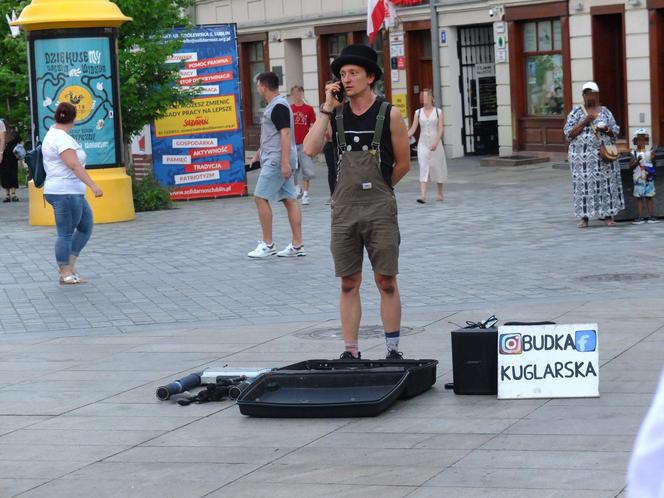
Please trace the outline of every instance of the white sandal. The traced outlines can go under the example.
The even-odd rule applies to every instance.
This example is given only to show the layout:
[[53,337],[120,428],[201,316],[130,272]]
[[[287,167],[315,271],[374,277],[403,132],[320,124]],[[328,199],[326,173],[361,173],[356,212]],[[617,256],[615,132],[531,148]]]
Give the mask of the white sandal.
[[80,280],[78,276],[74,274],[70,274],[63,277],[61,275],[59,282],[60,284],[65,285],[70,285],[79,284]]

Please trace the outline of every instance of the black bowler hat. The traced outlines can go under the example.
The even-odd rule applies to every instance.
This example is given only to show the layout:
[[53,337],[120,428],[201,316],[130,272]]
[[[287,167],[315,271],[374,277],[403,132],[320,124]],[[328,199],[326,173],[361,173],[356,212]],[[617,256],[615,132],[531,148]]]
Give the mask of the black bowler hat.
[[378,56],[375,50],[366,45],[358,44],[354,44],[344,48],[339,56],[330,65],[332,72],[337,78],[340,78],[340,70],[345,65],[352,64],[365,68],[367,72],[375,75],[375,81],[379,80],[382,76],[382,71],[380,67],[377,63]]

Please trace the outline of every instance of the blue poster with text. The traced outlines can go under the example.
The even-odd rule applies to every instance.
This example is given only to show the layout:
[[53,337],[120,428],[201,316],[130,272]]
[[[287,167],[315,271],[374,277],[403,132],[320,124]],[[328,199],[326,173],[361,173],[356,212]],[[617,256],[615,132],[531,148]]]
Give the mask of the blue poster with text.
[[240,113],[240,86],[238,68],[236,28],[233,24],[197,27],[190,30],[176,30],[167,35],[167,39],[181,39],[184,45],[167,62],[179,65],[178,86],[195,91],[196,96],[192,101],[184,105],[172,107],[160,118],[156,120],[151,127],[153,174],[160,184],[170,189],[172,199],[177,200],[242,195],[246,194],[246,176],[244,166],[244,151]]
[[70,134],[83,148],[87,154],[87,166],[117,166],[119,141],[116,131],[115,112],[116,98],[114,94],[112,61],[111,56],[112,40],[107,37],[79,37],[75,38],[40,39],[34,41],[35,89],[34,87],[37,133],[42,140],[49,128],[55,123],[54,116],[57,105],[62,102],[68,102],[74,105],[77,110],[75,125]]

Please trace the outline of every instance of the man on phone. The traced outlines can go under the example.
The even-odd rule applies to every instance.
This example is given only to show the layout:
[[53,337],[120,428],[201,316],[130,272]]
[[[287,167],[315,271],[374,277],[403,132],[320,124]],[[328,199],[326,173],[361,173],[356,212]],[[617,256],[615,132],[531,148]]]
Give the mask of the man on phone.
[[[260,148],[254,156],[252,162],[257,161],[260,155],[261,169],[254,193],[255,201],[262,230],[262,239],[254,250],[248,253],[249,258],[263,258],[275,255],[282,257],[306,256],[302,243],[301,224],[301,215],[292,174],[297,165],[297,154],[294,137],[293,117],[288,101],[278,93],[279,80],[274,72],[265,72],[258,75],[256,82],[257,91],[267,102],[261,122]],[[275,199],[283,203],[287,211],[292,234],[291,242],[281,251],[277,253],[272,236],[272,212],[270,201]]]
[[[398,350],[401,322],[401,304],[397,281],[400,236],[397,218],[397,207],[393,188],[410,169],[410,160],[407,130],[399,111],[373,92],[373,87],[383,74],[377,63],[377,54],[371,47],[363,45],[349,45],[331,65],[332,73],[341,80],[326,85],[326,96],[319,119],[315,122],[304,142],[304,152],[311,156],[320,152],[324,144],[325,131],[331,120],[333,141],[340,155],[337,167],[337,183],[331,200],[332,216],[331,247],[336,275],[341,278],[340,307],[341,322],[345,345],[341,358],[359,358],[358,338],[361,313],[360,287],[362,279],[363,252],[366,248],[374,273],[374,279],[381,297],[381,317],[385,331],[387,359],[400,359],[404,355]],[[342,104],[337,96],[343,88],[347,101]]]

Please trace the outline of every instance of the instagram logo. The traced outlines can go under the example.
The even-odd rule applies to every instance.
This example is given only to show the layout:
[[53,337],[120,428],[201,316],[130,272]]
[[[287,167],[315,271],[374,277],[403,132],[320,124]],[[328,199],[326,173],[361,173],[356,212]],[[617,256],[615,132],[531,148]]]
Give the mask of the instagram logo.
[[509,334],[501,334],[499,340],[499,350],[500,354],[510,355],[522,353],[522,338],[521,334],[515,333]]

